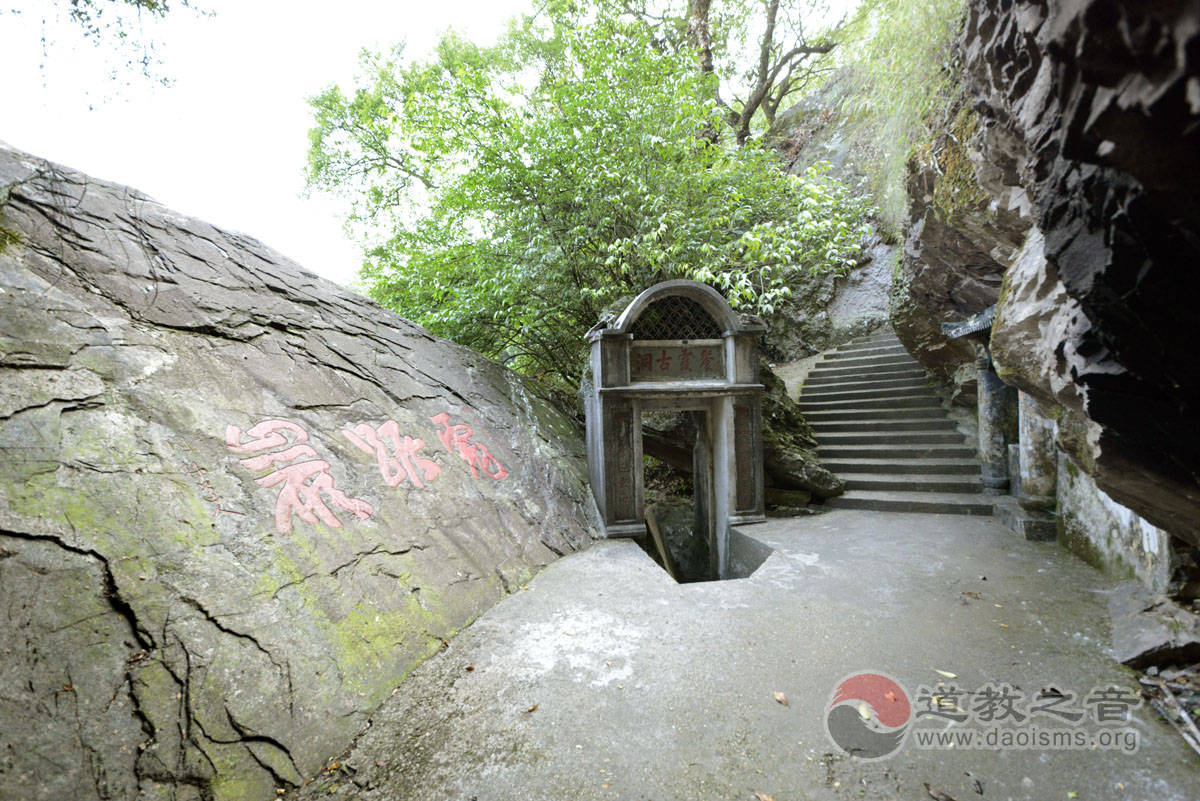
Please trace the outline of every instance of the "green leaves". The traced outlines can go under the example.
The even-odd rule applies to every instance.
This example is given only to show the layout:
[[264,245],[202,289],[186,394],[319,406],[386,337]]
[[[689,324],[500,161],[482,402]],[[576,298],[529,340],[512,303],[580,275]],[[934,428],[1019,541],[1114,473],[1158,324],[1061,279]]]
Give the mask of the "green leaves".
[[898,0],[863,0],[846,30],[848,40],[841,49],[853,69],[849,74],[850,86],[843,99],[844,109],[871,133],[872,147],[878,154],[872,172],[874,196],[882,224],[894,234],[904,229],[907,215],[907,182],[909,158],[921,157],[920,146],[952,121],[944,113],[955,106],[952,97],[958,89],[959,70],[950,67],[957,59],[955,43],[962,26],[966,0],[929,0],[920,4]]
[[374,298],[428,328],[530,373],[573,387],[584,365],[584,335],[611,302],[667,278],[686,277],[711,283],[737,307],[769,313],[786,301],[797,274],[845,270],[855,260],[866,208],[818,169],[799,177],[784,175],[773,155],[757,146],[711,145],[700,136],[721,119],[704,76],[696,71],[690,55],[656,48],[645,25],[602,17],[584,22],[564,3],[535,18],[518,19],[494,48],[483,48],[448,34],[428,63],[403,63],[400,50],[363,55],[361,86],[351,94],[334,87],[311,99],[315,125],[310,135],[308,186],[344,195],[352,205],[347,227],[364,242],[363,283]]

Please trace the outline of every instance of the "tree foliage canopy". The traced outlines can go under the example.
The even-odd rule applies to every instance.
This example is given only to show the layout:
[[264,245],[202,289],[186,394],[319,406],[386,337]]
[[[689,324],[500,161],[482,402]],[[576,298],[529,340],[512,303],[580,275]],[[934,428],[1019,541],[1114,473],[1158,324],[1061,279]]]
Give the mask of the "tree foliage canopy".
[[156,53],[157,43],[144,24],[167,17],[174,9],[183,8],[203,16],[211,16],[210,12],[202,11],[193,0],[49,0],[38,3],[25,2],[25,7],[0,7],[0,14],[22,15],[41,20],[43,54],[55,45],[46,32],[47,23],[53,20],[67,22],[77,30],[84,40],[99,48],[109,50],[121,66],[112,69],[109,77],[115,79],[120,72],[135,72],[152,81],[168,84],[172,81],[158,71],[162,64]]
[[310,100],[316,119],[310,134],[309,187],[342,194],[350,200],[349,226],[364,240],[363,283],[372,297],[439,334],[557,382],[573,384],[581,373],[583,336],[612,301],[670,277],[687,277],[713,284],[738,308],[768,314],[789,296],[788,281],[799,271],[844,271],[856,258],[865,208],[818,169],[800,177],[783,174],[772,154],[751,141],[742,148],[722,139],[714,144],[701,134],[723,124],[727,111],[714,98],[714,75],[697,69],[692,52],[661,47],[654,29],[636,18],[563,4],[514,22],[496,46],[485,48],[448,33],[427,62],[405,62],[401,48],[363,55],[360,87],[349,94],[334,86]]
[[853,65],[854,84],[843,105],[851,117],[871,130],[881,159],[874,167],[874,199],[881,223],[894,234],[902,231],[907,221],[909,161],[920,147],[948,128],[959,105],[961,89],[955,42],[962,28],[966,0],[927,0],[918,4],[903,0],[862,0],[851,19],[843,27],[843,64]]
[[783,3],[777,0],[688,0],[685,9],[670,0],[602,0],[609,12],[630,15],[653,31],[655,47],[677,51],[688,49],[702,72],[714,74],[730,95],[726,101],[718,84],[713,84],[713,97],[724,110],[724,119],[741,144],[751,136],[753,124],[760,120],[770,129],[781,105],[807,88],[828,68],[817,58],[833,51],[841,23],[828,30],[806,23],[809,16],[820,20],[828,9],[818,1]]

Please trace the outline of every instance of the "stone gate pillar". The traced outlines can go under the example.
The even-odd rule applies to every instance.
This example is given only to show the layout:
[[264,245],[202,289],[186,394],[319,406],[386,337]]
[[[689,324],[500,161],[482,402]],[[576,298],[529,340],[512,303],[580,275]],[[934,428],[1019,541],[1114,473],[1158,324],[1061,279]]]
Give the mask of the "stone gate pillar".
[[1057,461],[1057,451],[1055,443],[1055,423],[1042,415],[1035,400],[1024,392],[1019,392],[1019,428],[1020,432],[1019,453],[1020,476],[1018,501],[1024,509],[1053,511],[1056,504]]
[[1006,431],[1010,394],[1008,386],[1001,380],[993,368],[989,354],[985,346],[977,364],[978,438],[979,456],[982,468],[982,482],[985,489],[999,494],[1007,491],[1010,484]]

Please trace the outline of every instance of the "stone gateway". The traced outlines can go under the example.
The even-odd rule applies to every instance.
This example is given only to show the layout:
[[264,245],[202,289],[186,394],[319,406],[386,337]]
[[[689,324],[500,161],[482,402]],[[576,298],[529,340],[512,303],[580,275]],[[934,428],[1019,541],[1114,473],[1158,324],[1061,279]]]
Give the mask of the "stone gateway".
[[712,577],[723,578],[729,574],[729,526],[765,520],[761,396],[757,338],[767,327],[756,317],[737,315],[717,290],[695,281],[673,280],[657,284],[638,295],[615,320],[604,320],[590,331],[592,387],[586,399],[588,461],[593,490],[607,537],[640,536],[646,532],[643,484],[642,413],[648,411],[693,412],[698,432],[693,455],[698,534],[709,541]]

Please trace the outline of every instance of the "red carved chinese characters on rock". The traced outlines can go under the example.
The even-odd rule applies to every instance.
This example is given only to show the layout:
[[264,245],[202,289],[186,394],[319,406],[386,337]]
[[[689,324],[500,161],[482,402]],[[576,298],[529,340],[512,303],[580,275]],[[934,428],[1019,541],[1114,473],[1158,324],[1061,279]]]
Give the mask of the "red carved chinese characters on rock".
[[393,420],[389,420],[376,429],[367,424],[359,424],[352,430],[345,429],[342,433],[350,442],[363,451],[376,456],[381,474],[386,484],[394,489],[408,479],[417,489],[422,489],[441,473],[441,467],[431,460],[417,455],[425,446],[424,440],[400,434],[398,423]]
[[[276,529],[281,535],[293,532],[293,512],[305,522],[315,524],[319,521],[333,528],[341,528],[341,522],[322,498],[327,497],[332,505],[352,514],[359,520],[369,520],[375,509],[364,501],[350,497],[334,487],[334,478],[329,474],[330,462],[318,458],[317,452],[307,442],[310,436],[301,426],[287,421],[271,419],[260,422],[244,432],[236,425],[227,426],[224,438],[229,449],[238,454],[258,454],[239,461],[248,470],[259,472],[280,465],[284,466],[255,480],[261,487],[281,487],[274,511]],[[272,452],[262,452],[278,448],[285,449]]]
[[507,476],[507,471],[482,443],[473,441],[474,431],[470,425],[450,423],[450,413],[442,412],[429,419],[443,428],[437,433],[442,443],[447,450],[456,454],[468,464],[474,478],[479,479],[479,471],[496,481]]

